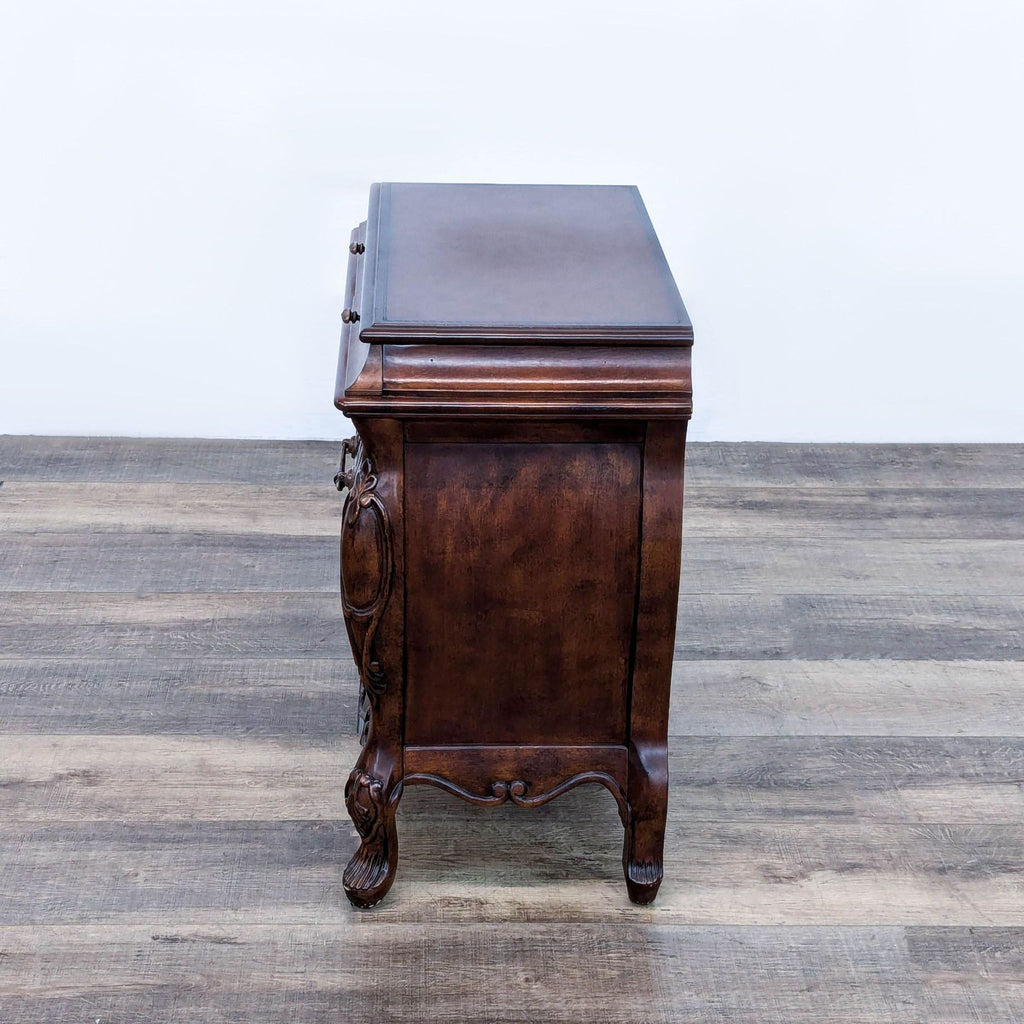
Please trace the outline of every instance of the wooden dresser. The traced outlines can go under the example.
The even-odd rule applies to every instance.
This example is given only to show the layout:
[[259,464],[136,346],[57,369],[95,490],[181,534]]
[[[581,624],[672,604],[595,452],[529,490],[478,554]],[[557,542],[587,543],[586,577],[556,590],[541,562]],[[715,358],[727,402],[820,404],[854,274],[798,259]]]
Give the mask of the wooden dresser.
[[354,905],[369,908],[388,892],[397,868],[396,809],[405,785],[428,783],[478,805],[536,807],[583,783],[598,783],[613,794],[624,826],[623,867],[630,899],[650,903],[660,887],[667,798],[667,727],[680,563],[684,443],[691,408],[690,353],[693,330],[636,187],[613,186],[380,184],[371,188],[368,218],[352,232],[336,401],[358,432],[345,443],[336,485],[346,492],[341,533],[341,606],[360,676],[360,756],[345,786],[346,803],[362,842],[344,872],[344,887]]

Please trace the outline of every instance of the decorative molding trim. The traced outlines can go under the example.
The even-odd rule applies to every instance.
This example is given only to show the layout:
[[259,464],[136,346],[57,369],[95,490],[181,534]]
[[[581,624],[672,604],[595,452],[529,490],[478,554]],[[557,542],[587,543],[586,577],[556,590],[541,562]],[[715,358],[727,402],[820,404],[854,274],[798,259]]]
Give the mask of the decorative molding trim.
[[[387,688],[387,680],[374,652],[374,642],[381,618],[391,596],[394,572],[394,544],[391,520],[386,506],[377,491],[378,480],[371,459],[366,453],[362,439],[357,436],[343,441],[341,465],[334,479],[339,490],[348,490],[343,511],[341,543],[341,595],[342,609],[360,677],[361,693],[366,693],[372,708]],[[377,588],[370,601],[362,605],[354,604],[345,583],[346,531],[351,531],[365,514],[372,518],[377,564]],[[351,468],[347,468],[347,458],[350,454],[353,459]]]
[[578,786],[589,783],[597,783],[605,786],[615,798],[623,824],[627,826],[630,816],[627,795],[618,781],[610,774],[600,771],[586,771],[574,775],[548,790],[528,796],[529,786],[524,780],[492,782],[490,795],[481,795],[470,791],[442,776],[431,773],[412,773],[404,777],[403,784],[428,784],[442,789],[478,806],[498,806],[508,801],[525,808],[538,807]]

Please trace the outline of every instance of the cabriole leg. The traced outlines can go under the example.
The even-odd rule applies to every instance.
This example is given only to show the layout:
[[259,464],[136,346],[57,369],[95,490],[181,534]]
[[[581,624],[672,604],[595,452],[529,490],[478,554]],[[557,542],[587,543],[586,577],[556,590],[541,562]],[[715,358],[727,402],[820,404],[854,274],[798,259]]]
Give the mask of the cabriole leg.
[[668,794],[667,745],[670,689],[674,651],[681,547],[681,527],[685,422],[651,421],[646,429],[641,563],[635,661],[631,699],[627,797],[630,810],[623,852],[623,863],[629,897],[634,903],[647,904],[655,900],[663,874],[663,854]]
[[626,825],[623,849],[623,869],[629,897],[633,903],[644,905],[654,901],[663,878],[663,852],[667,812],[668,781],[667,774],[667,753],[663,750],[638,751],[634,748],[630,755],[628,794],[630,811]]
[[372,907],[386,895],[394,880],[399,855],[395,816],[402,789],[403,615],[402,602],[390,599],[402,591],[403,565],[400,477],[394,468],[402,465],[402,425],[394,420],[355,421],[359,435],[344,446],[346,454],[336,479],[339,487],[347,490],[341,533],[341,586],[342,608],[361,682],[361,710],[366,715],[359,728],[363,749],[345,787],[345,804],[360,838],[360,845],[344,870],[343,885],[349,900],[359,908]]
[[392,775],[387,782],[359,765],[350,774],[345,790],[346,807],[360,837],[360,845],[344,870],[343,883],[346,894],[352,904],[360,908],[371,908],[385,896],[393,883],[398,861],[398,844],[395,816],[402,785],[394,782]]

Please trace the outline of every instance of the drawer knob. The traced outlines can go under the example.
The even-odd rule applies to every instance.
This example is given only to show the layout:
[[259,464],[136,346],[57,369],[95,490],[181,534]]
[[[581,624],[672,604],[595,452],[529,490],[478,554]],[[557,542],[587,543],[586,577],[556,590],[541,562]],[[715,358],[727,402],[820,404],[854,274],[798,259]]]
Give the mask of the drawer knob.
[[365,244],[362,242],[352,242],[349,247],[350,254],[357,255],[365,252]]
[[357,322],[360,318],[359,313],[353,310],[347,308],[342,311],[342,321],[347,324]]

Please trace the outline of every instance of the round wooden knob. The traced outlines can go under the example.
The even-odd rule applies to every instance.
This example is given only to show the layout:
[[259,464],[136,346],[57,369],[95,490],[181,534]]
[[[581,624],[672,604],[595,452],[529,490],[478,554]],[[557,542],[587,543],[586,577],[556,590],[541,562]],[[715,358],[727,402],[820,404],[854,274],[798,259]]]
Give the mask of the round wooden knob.
[[359,314],[355,311],[347,308],[342,311],[342,321],[347,324],[357,322],[359,319]]
[[350,244],[349,251],[354,255],[365,253],[365,244],[361,242],[353,242]]

